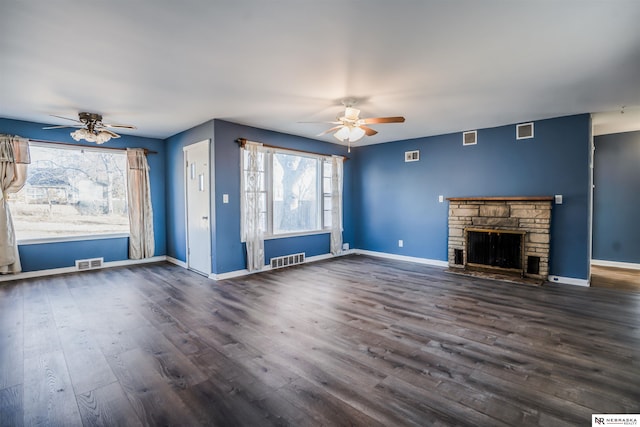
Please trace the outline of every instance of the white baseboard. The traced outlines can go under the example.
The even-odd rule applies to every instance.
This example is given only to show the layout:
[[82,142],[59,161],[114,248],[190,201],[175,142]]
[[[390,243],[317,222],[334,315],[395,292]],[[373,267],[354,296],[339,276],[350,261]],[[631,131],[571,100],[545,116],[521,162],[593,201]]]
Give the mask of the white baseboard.
[[620,262],[614,261],[600,260],[596,260],[591,260],[591,265],[606,267],[612,267],[626,269],[640,270],[640,264],[636,263]]
[[[272,270],[271,266],[269,264],[264,266],[261,270],[250,272],[246,269],[233,271],[219,274],[210,274],[209,278],[216,281],[234,278],[248,275],[258,273],[260,273]],[[319,255],[305,258],[305,260],[302,264],[320,261],[332,258],[347,255],[355,252],[351,251],[353,250],[342,251],[339,255],[325,254]]]
[[589,280],[585,279],[581,279],[551,275],[549,275],[547,281],[554,283],[558,283],[579,286],[586,287],[590,286]]
[[364,250],[357,249],[352,252],[354,253],[364,255],[395,260],[411,262],[425,265],[441,267],[449,267],[448,261],[430,259],[415,257],[394,254],[379,252]]
[[186,269],[188,267],[186,262],[178,260],[178,259],[168,256],[166,256],[166,261],[173,264],[181,267]]
[[[79,272],[75,266],[73,267],[67,267],[52,269],[23,272],[15,274],[0,275],[0,282],[4,282],[25,279],[49,276],[70,273]],[[102,265],[104,266],[100,269],[124,266],[160,262],[168,260],[166,256],[158,256],[149,258],[137,260],[125,260],[106,262]],[[87,271],[94,271],[92,270],[84,270]]]

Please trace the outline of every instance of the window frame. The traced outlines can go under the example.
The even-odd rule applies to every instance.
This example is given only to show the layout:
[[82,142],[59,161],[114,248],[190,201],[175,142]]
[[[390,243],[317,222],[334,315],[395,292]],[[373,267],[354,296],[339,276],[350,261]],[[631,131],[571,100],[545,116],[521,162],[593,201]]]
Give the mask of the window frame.
[[[35,245],[40,244],[70,242],[126,238],[130,238],[130,231],[124,232],[119,232],[84,234],[78,234],[56,237],[43,237],[21,238],[17,237],[16,241],[19,246]],[[83,145],[77,145],[64,143],[29,141],[29,147],[53,148],[65,150],[80,151],[89,151],[107,153],[112,153],[116,151],[125,157],[125,169],[124,173],[125,181],[125,191],[128,191],[126,181],[128,178],[126,168],[126,153],[125,149],[121,149]],[[30,172],[30,164],[27,168],[27,180]]]
[[[332,156],[312,153],[290,149],[271,147],[264,147],[264,158],[265,184],[267,223],[264,232],[264,240],[270,240],[294,237],[308,236],[331,233],[331,224],[327,225],[324,219],[325,205],[324,201],[325,197],[324,178],[325,165],[332,165]],[[316,197],[318,200],[316,211],[317,222],[320,226],[318,229],[283,233],[273,233],[274,207],[273,170],[273,154],[282,154],[310,158],[316,160]],[[240,185],[240,209],[244,210],[245,174],[245,150],[240,150],[240,175],[241,180]],[[242,228],[241,223],[241,241],[244,242]],[[334,176],[330,175],[330,188]],[[331,187],[326,194],[331,195]]]

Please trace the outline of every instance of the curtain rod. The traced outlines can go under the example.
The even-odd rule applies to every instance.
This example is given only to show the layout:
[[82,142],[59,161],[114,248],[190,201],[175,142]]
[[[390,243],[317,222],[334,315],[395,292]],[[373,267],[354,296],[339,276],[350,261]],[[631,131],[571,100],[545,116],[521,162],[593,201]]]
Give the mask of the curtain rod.
[[[332,155],[328,154],[327,154],[310,151],[305,150],[293,149],[288,149],[284,147],[282,147],[266,144],[262,144],[263,147],[273,148],[287,150],[295,151],[303,153],[310,154],[327,157]],[[238,138],[234,141],[237,142],[242,149],[248,141],[246,138]],[[344,159],[344,161],[348,161],[350,157],[342,156]]]
[[[126,148],[107,147],[81,144],[77,144],[67,143],[55,141],[46,140],[34,139],[29,138],[29,141],[33,142],[42,143],[62,145],[72,147],[97,148],[100,150],[109,150],[122,151],[126,151]],[[145,148],[143,149],[146,154],[157,154],[157,151],[149,150]]]

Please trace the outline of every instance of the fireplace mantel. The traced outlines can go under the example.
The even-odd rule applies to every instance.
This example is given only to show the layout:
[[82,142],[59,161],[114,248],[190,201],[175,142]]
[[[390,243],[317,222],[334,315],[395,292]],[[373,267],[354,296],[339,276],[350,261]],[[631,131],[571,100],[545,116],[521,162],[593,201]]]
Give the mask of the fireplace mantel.
[[446,199],[449,201],[552,201],[554,200],[553,196],[489,196],[487,197],[452,197]]

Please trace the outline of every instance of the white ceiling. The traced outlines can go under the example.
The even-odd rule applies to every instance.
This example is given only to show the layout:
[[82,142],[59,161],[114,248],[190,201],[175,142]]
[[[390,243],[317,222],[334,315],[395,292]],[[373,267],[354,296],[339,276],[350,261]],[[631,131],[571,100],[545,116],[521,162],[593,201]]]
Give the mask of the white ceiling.
[[[139,128],[126,134],[165,138],[214,117],[311,138],[330,126],[299,121],[333,120],[341,110],[341,99],[357,97],[363,117],[404,115],[407,123],[372,126],[381,133],[366,140],[370,144],[580,113],[619,111],[624,104],[629,112],[640,107],[640,0],[479,1],[475,0],[426,1],[341,0],[145,0],[77,1],[0,0],[0,116],[53,124],[66,123],[48,114],[76,117],[79,111],[101,112],[107,122],[134,124]],[[336,142],[329,134],[318,139]],[[640,121],[630,126],[640,129]]]

